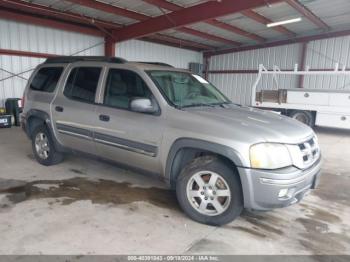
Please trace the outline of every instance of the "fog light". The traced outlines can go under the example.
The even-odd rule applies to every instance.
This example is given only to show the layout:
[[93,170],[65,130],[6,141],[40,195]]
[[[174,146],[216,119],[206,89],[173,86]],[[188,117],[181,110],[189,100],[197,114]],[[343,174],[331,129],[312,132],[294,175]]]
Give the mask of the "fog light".
[[289,189],[288,188],[286,189],[281,189],[279,192],[278,197],[281,198],[286,197],[288,194]]

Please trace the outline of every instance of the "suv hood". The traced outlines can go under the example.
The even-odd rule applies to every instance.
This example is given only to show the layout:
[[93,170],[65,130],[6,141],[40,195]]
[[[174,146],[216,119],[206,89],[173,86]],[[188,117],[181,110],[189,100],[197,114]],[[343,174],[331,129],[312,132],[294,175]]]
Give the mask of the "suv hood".
[[302,142],[315,134],[312,129],[296,120],[290,118],[273,112],[248,107],[233,105],[224,105],[224,107],[219,106],[213,107],[187,108],[186,111],[191,114],[195,115],[199,121],[203,121],[210,126],[218,126],[215,128],[216,134],[224,131],[222,128],[231,130],[229,131],[243,138],[250,138],[250,140],[273,142],[294,144]]

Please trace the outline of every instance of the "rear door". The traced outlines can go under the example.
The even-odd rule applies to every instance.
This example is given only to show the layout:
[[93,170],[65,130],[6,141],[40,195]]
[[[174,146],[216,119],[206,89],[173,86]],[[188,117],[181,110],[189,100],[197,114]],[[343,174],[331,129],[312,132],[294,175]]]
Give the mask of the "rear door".
[[159,150],[162,138],[164,121],[162,119],[160,112],[155,114],[140,113],[131,111],[129,106],[132,98],[148,98],[157,103],[152,93],[144,81],[137,72],[125,69],[112,68],[106,73],[105,89],[102,90],[101,99],[102,104],[98,105],[97,112],[97,122],[94,135],[96,145],[99,155],[117,162],[130,166],[140,168],[153,173],[160,173],[161,171]]
[[51,106],[52,116],[54,124],[56,135],[59,141],[63,146],[80,151],[95,154],[95,147],[93,141],[93,127],[96,123],[96,100],[98,87],[102,78],[103,66],[90,65],[83,64],[76,64],[70,68],[69,72],[66,77],[66,81],[62,90],[57,95]]

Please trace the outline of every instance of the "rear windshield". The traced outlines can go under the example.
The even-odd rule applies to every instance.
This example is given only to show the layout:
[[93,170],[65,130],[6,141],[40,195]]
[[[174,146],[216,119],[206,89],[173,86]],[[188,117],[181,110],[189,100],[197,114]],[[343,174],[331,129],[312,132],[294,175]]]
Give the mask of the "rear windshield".
[[62,73],[63,71],[63,67],[44,67],[46,68],[42,68],[37,72],[30,85],[30,89],[37,91],[48,92],[53,92],[55,89]]

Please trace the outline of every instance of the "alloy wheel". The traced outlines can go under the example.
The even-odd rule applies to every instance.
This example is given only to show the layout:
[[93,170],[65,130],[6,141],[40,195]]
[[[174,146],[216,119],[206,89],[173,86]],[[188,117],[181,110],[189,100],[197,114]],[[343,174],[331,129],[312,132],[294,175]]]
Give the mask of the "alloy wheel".
[[48,139],[47,135],[41,132],[40,132],[36,135],[35,140],[35,148],[37,153],[40,158],[45,160],[46,159],[49,157],[49,153],[50,151]]
[[188,181],[186,191],[188,200],[194,209],[198,211],[199,213],[210,216],[216,216],[221,214],[225,212],[229,206],[231,201],[231,192],[227,182],[222,176],[214,172],[210,171],[202,171],[194,174]]

